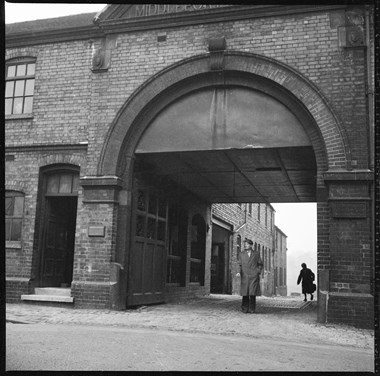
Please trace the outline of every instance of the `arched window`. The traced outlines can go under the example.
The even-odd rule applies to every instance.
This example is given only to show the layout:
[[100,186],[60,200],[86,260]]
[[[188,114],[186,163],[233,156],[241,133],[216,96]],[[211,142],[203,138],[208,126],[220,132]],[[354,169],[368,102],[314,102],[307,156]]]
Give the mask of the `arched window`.
[[20,192],[14,191],[6,191],[5,209],[6,225],[6,241],[21,241],[21,231],[23,218],[24,208],[24,194]]
[[206,229],[206,225],[204,220],[201,215],[198,214],[192,217],[191,242],[191,247],[190,270],[190,282],[197,282],[203,285],[204,283],[205,253]]
[[31,114],[32,110],[34,90],[35,76],[35,59],[31,58],[22,58],[18,59],[14,59],[6,63],[6,76],[5,99],[5,115]]

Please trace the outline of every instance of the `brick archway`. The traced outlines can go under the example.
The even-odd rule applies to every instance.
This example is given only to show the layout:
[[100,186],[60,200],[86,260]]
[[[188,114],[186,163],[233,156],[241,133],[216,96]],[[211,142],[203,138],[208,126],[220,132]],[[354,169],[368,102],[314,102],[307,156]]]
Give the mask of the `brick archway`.
[[287,104],[291,110],[303,117],[305,130],[310,138],[316,157],[318,169],[318,184],[322,184],[321,174],[328,170],[345,170],[350,168],[351,162],[348,141],[343,127],[326,100],[316,86],[295,70],[288,66],[273,59],[254,54],[229,51],[224,54],[224,71],[214,71],[210,69],[210,54],[200,55],[187,59],[168,67],[151,78],[136,91],[122,107],[111,125],[104,144],[98,166],[98,176],[122,176],[131,160],[136,146],[145,129],[149,126],[149,121],[163,108],[180,96],[202,87],[223,84],[225,72],[236,72],[249,78],[253,88],[258,80],[263,87],[272,88],[271,94],[283,98],[287,98]]

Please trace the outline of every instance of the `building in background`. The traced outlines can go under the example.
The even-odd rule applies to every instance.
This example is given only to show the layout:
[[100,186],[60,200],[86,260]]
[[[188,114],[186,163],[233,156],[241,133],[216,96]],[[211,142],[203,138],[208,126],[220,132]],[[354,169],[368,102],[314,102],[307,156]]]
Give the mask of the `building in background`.
[[[6,301],[50,300],[73,302],[76,306],[121,309],[134,305],[155,303],[218,291],[236,293],[239,287],[233,277],[237,253],[245,236],[251,236],[264,259],[263,294],[282,294],[287,267],[283,257],[276,258],[276,235],[270,202],[317,202],[318,232],[318,320],[369,327],[373,321],[374,274],[373,147],[374,122],[373,117],[374,45],[372,7],[367,5],[257,5],[113,4],[97,14],[87,14],[6,25],[5,158],[6,218]],[[222,215],[218,203],[233,204],[229,210],[238,216],[233,221]],[[287,254],[281,245],[279,254]]]
[[[279,231],[275,225],[275,212],[273,208],[270,204],[262,203],[245,203],[241,204],[213,204],[212,209],[212,220],[213,224],[212,241],[211,268],[211,293],[225,293],[240,294],[240,278],[236,278],[238,267],[237,261],[245,238],[251,239],[254,243],[253,247],[259,251],[264,264],[262,276],[260,281],[262,294],[266,296],[283,295],[284,290],[286,296],[286,278],[281,280],[283,284],[280,291],[276,285],[281,272],[286,266],[286,252],[280,256],[276,252],[282,251],[275,248],[276,231]],[[286,249],[286,236],[284,235],[283,243]]]
[[274,230],[275,236],[275,289],[276,295],[287,296],[287,237],[276,225]]

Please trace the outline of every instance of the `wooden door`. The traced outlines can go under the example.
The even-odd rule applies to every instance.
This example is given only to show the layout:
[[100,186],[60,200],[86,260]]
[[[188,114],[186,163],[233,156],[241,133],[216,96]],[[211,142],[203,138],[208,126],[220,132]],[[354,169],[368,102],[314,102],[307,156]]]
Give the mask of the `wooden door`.
[[165,298],[164,296],[166,269],[166,249],[168,213],[168,206],[166,200],[160,196],[151,188],[137,186],[137,181],[134,192],[132,220],[132,241],[129,268],[129,284],[127,302],[129,306],[164,302]]
[[211,271],[211,293],[221,294],[224,293],[225,287],[225,249],[223,243],[217,244],[212,244]]
[[46,199],[47,207],[44,228],[44,245],[42,255],[42,263],[41,286],[55,287],[70,286],[72,280],[73,260],[74,253],[75,233],[76,213],[77,201],[76,197],[50,197]]

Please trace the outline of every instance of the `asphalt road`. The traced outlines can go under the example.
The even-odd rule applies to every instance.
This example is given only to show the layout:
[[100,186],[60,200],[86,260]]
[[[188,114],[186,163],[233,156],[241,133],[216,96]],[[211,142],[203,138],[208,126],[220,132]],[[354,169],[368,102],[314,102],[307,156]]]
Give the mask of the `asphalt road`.
[[154,329],[139,329],[75,325],[29,324],[28,325],[7,323],[6,328],[6,371],[21,370],[111,371],[322,371],[362,371],[373,372],[374,356],[371,350],[335,345],[314,345],[292,342],[231,335],[219,335],[169,331]]

